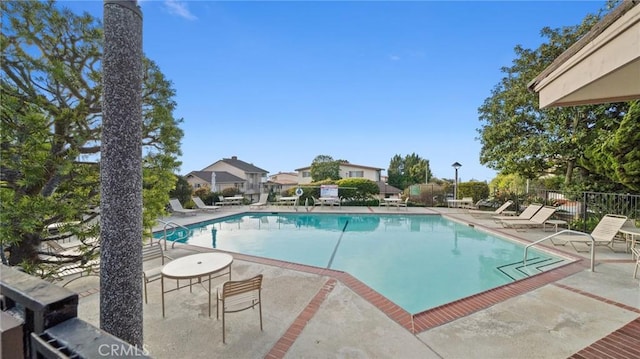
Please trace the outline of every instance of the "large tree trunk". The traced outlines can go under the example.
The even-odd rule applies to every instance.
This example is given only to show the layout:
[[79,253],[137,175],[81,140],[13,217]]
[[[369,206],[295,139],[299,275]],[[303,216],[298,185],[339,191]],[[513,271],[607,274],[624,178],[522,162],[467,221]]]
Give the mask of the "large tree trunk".
[[8,261],[10,266],[15,266],[19,265],[24,262],[31,264],[35,264],[39,262],[39,258],[37,253],[40,242],[40,238],[33,234],[29,234],[22,237],[20,243],[15,244],[10,247],[10,255]]
[[568,161],[567,162],[567,167],[565,175],[565,179],[564,184],[566,185],[570,185],[572,182],[572,178],[574,170],[575,164],[575,160],[570,160]]

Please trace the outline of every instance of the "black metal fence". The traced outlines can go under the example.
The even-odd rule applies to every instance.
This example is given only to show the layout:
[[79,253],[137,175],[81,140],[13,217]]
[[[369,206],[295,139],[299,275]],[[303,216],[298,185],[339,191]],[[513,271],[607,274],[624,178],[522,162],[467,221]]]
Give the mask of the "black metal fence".
[[529,203],[538,202],[547,205],[552,205],[557,207],[556,216],[572,223],[572,228],[585,231],[591,230],[604,215],[609,214],[624,215],[631,219],[636,221],[640,220],[640,195],[612,193],[589,192],[569,193],[560,191],[546,190],[534,190],[517,198],[520,204],[523,202]]
[[[554,217],[568,221],[572,228],[584,231],[590,231],[605,214],[612,214],[623,215],[635,221],[640,221],[640,195],[634,194],[591,192],[565,192],[556,190],[538,189],[531,189],[521,193],[506,193],[489,201],[481,201],[479,205],[489,207],[498,207],[507,200],[513,200],[514,206],[510,210],[520,211],[530,203],[538,203],[558,207]],[[447,199],[452,196],[445,187],[437,185],[426,185],[413,186],[408,191],[412,202],[429,207],[434,206],[447,206]]]

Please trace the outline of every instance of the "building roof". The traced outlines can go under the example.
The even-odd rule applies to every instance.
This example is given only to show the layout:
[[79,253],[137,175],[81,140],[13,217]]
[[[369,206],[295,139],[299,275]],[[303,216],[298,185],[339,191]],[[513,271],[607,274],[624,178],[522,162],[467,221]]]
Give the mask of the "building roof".
[[186,175],[186,177],[191,176],[197,177],[207,182],[207,183],[211,183],[211,173],[215,172],[216,176],[216,183],[232,183],[245,182],[245,180],[230,173],[225,171],[193,171]]
[[[384,168],[380,168],[368,166],[361,165],[350,163],[342,163],[339,165],[342,165],[359,168],[365,169],[378,170],[385,170]],[[296,171],[300,171],[304,170],[309,169],[312,167],[310,166],[306,166],[308,167],[304,167],[296,169],[294,170]]]
[[238,159],[237,160],[237,156],[233,156],[230,158],[223,158],[221,161],[240,169],[248,173],[267,173],[269,172],[265,170],[251,164]]
[[237,156],[233,156],[230,158],[224,158],[221,160],[214,162],[212,165],[206,166],[209,167],[219,162],[223,162],[235,167],[247,173],[269,173],[268,171],[258,167],[254,165],[238,159]]
[[593,26],[591,30],[559,56],[527,85],[530,90],[539,93],[541,108],[552,106],[567,106],[624,101],[640,97],[640,41],[637,35],[640,23],[640,0],[625,0]]

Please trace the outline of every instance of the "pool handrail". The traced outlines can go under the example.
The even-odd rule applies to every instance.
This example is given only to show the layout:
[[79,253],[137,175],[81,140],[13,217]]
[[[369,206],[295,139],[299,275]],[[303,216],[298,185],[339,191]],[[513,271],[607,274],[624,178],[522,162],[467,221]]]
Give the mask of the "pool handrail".
[[[168,226],[172,231],[168,234],[170,235],[174,233],[176,229],[177,228],[181,228],[185,230],[187,234],[190,233],[190,229],[184,226],[172,221],[165,221],[158,219],[158,222],[160,222],[164,224],[163,230],[164,248],[165,252],[167,249],[167,244],[166,246],[167,238],[167,230]],[[172,243],[171,249],[174,249],[176,241],[174,240]]]
[[561,234],[567,233],[571,233],[579,235],[587,236],[592,242],[591,248],[590,259],[590,271],[595,273],[595,265],[594,267],[595,259],[595,239],[588,233],[568,229],[557,232],[554,233],[541,239],[535,241],[525,246],[524,253],[523,263],[526,267],[527,255],[528,249],[532,246],[537,244],[543,241],[557,236]]

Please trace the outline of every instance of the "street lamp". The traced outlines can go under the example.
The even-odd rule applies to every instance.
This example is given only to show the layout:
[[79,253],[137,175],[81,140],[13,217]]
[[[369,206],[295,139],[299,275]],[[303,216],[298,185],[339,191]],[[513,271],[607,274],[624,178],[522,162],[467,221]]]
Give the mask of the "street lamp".
[[455,161],[452,165],[453,168],[454,166],[455,172],[454,193],[454,200],[457,199],[457,194],[458,176],[458,169],[462,166],[460,163],[456,162]]

